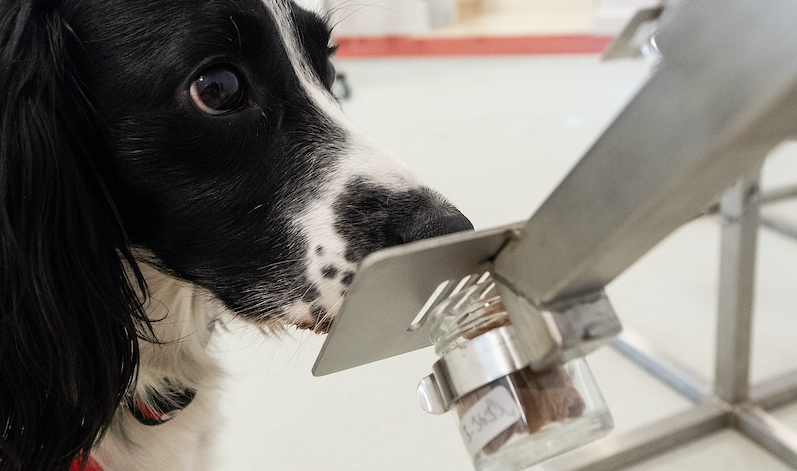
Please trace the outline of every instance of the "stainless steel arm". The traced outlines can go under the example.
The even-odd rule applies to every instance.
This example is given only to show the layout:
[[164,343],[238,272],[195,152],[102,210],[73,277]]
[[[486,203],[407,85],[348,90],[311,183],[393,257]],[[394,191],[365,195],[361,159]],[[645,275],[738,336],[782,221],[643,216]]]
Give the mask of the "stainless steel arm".
[[729,2],[685,1],[665,20],[655,40],[665,59],[649,81],[524,227],[519,238],[511,242],[496,258],[496,277],[538,305],[605,286],[672,231],[705,210],[730,185],[760,163],[774,146],[794,133],[797,122],[797,40],[793,30],[797,5],[788,0],[761,2],[750,0]]

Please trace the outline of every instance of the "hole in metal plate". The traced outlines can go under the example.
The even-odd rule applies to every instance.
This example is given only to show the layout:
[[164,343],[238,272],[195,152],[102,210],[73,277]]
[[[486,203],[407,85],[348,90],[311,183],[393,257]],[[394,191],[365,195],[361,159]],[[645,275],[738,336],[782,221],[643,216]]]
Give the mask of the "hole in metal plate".
[[443,281],[438,285],[415,317],[407,330],[410,331],[416,331],[425,324],[430,311],[444,300],[472,286],[480,284],[490,276],[490,271],[482,273],[476,273],[467,275],[461,279],[455,284],[456,279]]
[[414,331],[420,328],[424,323],[432,307],[438,303],[438,299],[442,298],[444,293],[449,285],[452,284],[451,280],[446,280],[439,284],[435,289],[424,305],[413,320],[408,329],[408,331]]

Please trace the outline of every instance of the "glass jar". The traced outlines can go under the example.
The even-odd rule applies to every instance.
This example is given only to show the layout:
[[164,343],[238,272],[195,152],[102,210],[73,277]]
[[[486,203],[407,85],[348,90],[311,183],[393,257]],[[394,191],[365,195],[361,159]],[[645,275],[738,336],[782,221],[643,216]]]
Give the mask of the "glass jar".
[[[520,364],[509,373],[477,386],[470,380],[467,386],[441,387],[447,391],[446,409],[453,410],[464,443],[478,471],[513,471],[523,469],[603,436],[614,427],[611,415],[585,360],[578,358],[565,363],[557,363],[535,370]],[[480,364],[472,368],[460,368],[443,376],[438,364],[472,347],[471,343],[488,344],[480,337],[491,336],[511,344],[511,322],[491,277],[485,275],[479,282],[462,289],[431,311],[429,317],[431,339],[441,360],[434,366],[438,377],[473,372],[490,377],[491,365],[483,366],[484,362],[505,363],[501,352],[478,356]]]

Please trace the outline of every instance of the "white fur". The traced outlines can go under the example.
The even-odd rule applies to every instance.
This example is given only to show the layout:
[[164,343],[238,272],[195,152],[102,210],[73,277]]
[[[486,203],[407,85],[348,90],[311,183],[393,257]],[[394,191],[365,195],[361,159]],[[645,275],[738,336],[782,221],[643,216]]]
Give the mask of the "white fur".
[[[415,173],[401,160],[351,123],[338,104],[321,83],[300,50],[291,21],[288,3],[281,1],[265,1],[266,5],[276,20],[289,57],[303,87],[317,108],[338,127],[346,130],[346,142],[341,143],[341,158],[319,191],[319,198],[309,203],[295,221],[298,232],[309,242],[306,255],[308,279],[319,289],[321,295],[317,301],[332,317],[339,309],[342,297],[341,292],[346,288],[337,280],[330,280],[323,277],[320,270],[331,264],[341,271],[354,271],[355,265],[345,260],[345,243],[334,229],[334,213],[332,205],[345,190],[347,183],[357,178],[367,182],[377,183],[380,187],[398,192],[421,187],[422,183]],[[313,322],[309,303],[299,301],[285,307],[284,312],[288,318],[306,322]],[[326,249],[321,257],[315,253],[315,248],[320,245]]]
[[129,412],[126,405],[118,411],[116,421],[108,434],[91,454],[106,471],[132,471],[137,470],[158,471],[211,470],[213,436],[222,420],[218,411],[219,387],[223,373],[209,346],[213,327],[218,319],[226,315],[224,308],[209,295],[193,286],[170,277],[141,262],[140,266],[149,286],[150,296],[146,309],[160,344],[140,340],[141,360],[135,391],[144,398],[147,387],[157,388],[164,378],[170,378],[197,390],[196,398],[173,419],[163,424],[151,426],[141,424]]

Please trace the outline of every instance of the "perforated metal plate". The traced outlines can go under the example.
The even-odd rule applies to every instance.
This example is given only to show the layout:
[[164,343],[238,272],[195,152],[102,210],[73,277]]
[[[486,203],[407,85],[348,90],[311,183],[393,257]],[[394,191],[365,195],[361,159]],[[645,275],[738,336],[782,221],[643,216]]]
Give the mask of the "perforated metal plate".
[[416,350],[430,345],[428,328],[424,326],[414,329],[409,328],[419,312],[440,283],[450,279],[459,279],[471,273],[483,270],[485,263],[495,256],[521,224],[515,224],[481,231],[459,233],[390,248],[372,254],[364,260],[353,281],[313,368],[313,375],[321,376]]

